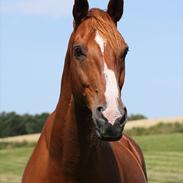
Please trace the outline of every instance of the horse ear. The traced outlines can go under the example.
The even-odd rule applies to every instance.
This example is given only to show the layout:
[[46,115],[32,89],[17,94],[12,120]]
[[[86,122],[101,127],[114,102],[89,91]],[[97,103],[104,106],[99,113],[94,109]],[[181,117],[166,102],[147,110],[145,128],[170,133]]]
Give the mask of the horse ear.
[[76,24],[79,24],[82,19],[87,16],[88,11],[89,9],[89,5],[87,0],[75,0],[75,2],[73,8],[73,13],[74,19]]
[[111,17],[116,24],[121,18],[123,13],[124,1],[125,0],[110,0],[110,3],[109,1],[107,12]]

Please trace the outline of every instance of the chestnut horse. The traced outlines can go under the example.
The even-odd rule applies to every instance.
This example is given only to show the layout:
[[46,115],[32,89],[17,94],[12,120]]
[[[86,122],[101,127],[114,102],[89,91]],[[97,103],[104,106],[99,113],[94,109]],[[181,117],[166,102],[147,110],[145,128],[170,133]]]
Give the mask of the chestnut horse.
[[147,183],[147,179],[144,158],[139,146],[131,139],[125,135],[123,135],[123,131],[127,116],[127,111],[122,102],[121,97],[121,90],[124,82],[125,72],[125,57],[128,51],[128,47],[120,33],[117,30],[117,23],[121,18],[123,11],[123,0],[110,0],[107,11],[96,9],[90,9],[87,0],[76,0],[73,8],[74,24],[74,30],[70,39],[66,56],[61,86],[61,94],[55,111],[49,117],[43,129],[39,140],[34,150],[26,168],[22,179],[22,183]]

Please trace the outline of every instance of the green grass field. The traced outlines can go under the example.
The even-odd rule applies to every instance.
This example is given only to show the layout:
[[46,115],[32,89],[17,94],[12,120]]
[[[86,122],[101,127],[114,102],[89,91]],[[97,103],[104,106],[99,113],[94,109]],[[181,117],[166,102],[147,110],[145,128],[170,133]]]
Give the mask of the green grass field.
[[[141,136],[135,137],[136,141],[139,143],[143,150],[146,160],[149,183],[183,183],[183,134],[179,133],[176,134],[158,135]],[[17,148],[0,150],[0,183],[20,183],[21,176],[26,163],[33,148],[29,147],[21,147]]]
[[143,150],[146,161],[147,170],[149,181],[151,183],[183,183],[183,135],[182,133],[176,134],[156,135],[144,136],[140,136],[135,138],[136,140],[140,145]]
[[19,147],[21,148],[16,148],[10,149],[0,150],[0,183],[20,183],[22,173],[26,163],[27,162],[33,148],[29,147]]

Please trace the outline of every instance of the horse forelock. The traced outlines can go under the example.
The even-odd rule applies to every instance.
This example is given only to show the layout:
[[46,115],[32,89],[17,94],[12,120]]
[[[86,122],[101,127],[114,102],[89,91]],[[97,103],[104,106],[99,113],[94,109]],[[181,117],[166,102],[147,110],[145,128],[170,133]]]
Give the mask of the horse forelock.
[[[99,32],[100,35],[105,39],[106,39],[111,48],[114,50],[121,48],[123,42],[125,42],[123,38],[117,29],[116,25],[110,16],[107,12],[100,9],[94,8],[88,12],[87,18],[86,16],[81,23],[87,22],[87,27],[91,29],[90,33],[91,32],[93,32],[92,30]],[[76,32],[78,27],[73,31]]]

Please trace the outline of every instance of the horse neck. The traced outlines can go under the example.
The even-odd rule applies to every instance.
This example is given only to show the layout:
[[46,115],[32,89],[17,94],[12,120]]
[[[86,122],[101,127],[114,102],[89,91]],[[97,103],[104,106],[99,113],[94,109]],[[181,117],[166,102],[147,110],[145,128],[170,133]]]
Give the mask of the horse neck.
[[59,101],[56,110],[55,118],[53,124],[50,142],[50,148],[49,146],[50,153],[53,158],[57,162],[58,166],[62,166],[63,171],[70,176],[78,176],[78,171],[84,168],[88,161],[91,150],[93,154],[94,147],[98,142],[96,138],[90,136],[92,128],[90,128],[91,121],[89,120],[91,119],[89,111],[85,108],[81,107],[76,103],[72,94],[70,79],[70,70],[69,49],[67,52],[65,63],[62,80],[61,89],[61,93]]
[[66,115],[59,120],[60,124],[55,125],[54,129],[53,134],[55,134],[52,139],[53,144],[52,148],[53,156],[57,163],[57,166],[62,167],[62,170],[65,176],[76,179],[80,179],[82,170],[86,169],[89,164],[91,165],[91,158],[97,154],[97,148],[98,139],[91,134],[92,128],[89,128],[90,116],[88,112],[76,105],[74,100],[72,96]]

